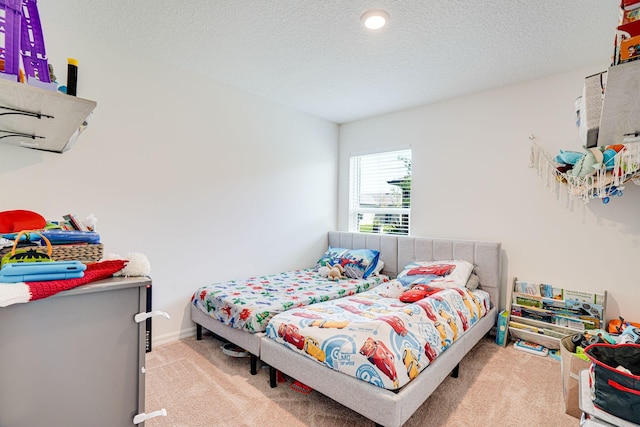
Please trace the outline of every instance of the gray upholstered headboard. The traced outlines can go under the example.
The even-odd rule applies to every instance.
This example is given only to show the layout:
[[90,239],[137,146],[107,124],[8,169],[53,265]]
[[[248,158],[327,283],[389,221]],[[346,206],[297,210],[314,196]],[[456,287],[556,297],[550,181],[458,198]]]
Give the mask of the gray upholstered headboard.
[[395,278],[405,265],[413,261],[429,261],[463,259],[475,264],[475,272],[479,277],[482,289],[489,293],[494,304],[498,306],[500,292],[501,268],[501,244],[492,242],[437,239],[419,237],[399,236],[331,231],[328,235],[329,246],[353,249],[363,248],[379,250],[381,259],[385,263],[383,273]]

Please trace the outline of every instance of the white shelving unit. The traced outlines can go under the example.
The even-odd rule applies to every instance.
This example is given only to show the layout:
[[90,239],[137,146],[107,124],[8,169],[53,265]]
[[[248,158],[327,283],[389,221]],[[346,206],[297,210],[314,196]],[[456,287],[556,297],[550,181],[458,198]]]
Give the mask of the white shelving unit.
[[97,105],[95,101],[80,98],[0,78],[0,142],[8,143],[28,148],[59,153],[67,151],[73,144],[86,125],[88,119]]
[[[520,305],[513,302],[520,296],[527,298],[532,296],[527,294],[521,294],[514,291],[515,284],[518,280],[515,276],[512,283],[508,291],[507,304],[509,336],[513,339],[520,339],[540,344],[550,349],[560,349],[562,337],[572,335],[585,331],[582,329],[566,326],[526,317],[512,315],[512,310]],[[605,306],[606,300],[606,291],[603,297],[603,307]],[[522,304],[520,308],[530,308]],[[602,319],[604,322],[604,310]]]

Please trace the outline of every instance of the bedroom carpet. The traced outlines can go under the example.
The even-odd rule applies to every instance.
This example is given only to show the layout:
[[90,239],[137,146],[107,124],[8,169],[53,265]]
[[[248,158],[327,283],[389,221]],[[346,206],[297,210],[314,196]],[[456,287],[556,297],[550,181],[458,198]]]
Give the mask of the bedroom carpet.
[[[205,333],[200,342],[193,337],[155,347],[146,357],[146,413],[165,407],[169,416],[151,419],[144,423],[146,427],[179,427],[248,426],[272,427],[281,426],[374,426],[373,422],[314,391],[309,394],[298,393],[290,387],[291,378],[274,389],[269,388],[268,369],[260,369],[256,376],[249,375],[249,358],[232,358],[221,352],[222,342]],[[471,426],[533,426],[574,427],[579,425],[579,420],[563,413],[561,363],[549,357],[541,357],[516,350],[510,345],[502,349],[487,336],[461,361],[459,379],[448,377],[406,423],[406,427],[429,426],[448,427]]]

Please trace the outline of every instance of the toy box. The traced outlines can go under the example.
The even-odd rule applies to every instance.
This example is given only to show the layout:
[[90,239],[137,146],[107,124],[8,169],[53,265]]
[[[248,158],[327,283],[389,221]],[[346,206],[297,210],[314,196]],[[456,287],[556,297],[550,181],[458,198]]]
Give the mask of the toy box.
[[592,392],[594,406],[617,417],[635,424],[640,423],[640,380],[640,345],[634,344],[622,344],[618,345],[604,344],[592,344],[584,350],[592,363],[590,368]]
[[561,357],[561,366],[563,386],[563,393],[565,413],[574,417],[580,419],[582,412],[579,406],[579,398],[580,394],[579,381],[579,375],[581,371],[590,367],[590,362],[579,357],[575,354],[576,348],[572,341],[572,336],[569,335],[561,339],[560,351]]

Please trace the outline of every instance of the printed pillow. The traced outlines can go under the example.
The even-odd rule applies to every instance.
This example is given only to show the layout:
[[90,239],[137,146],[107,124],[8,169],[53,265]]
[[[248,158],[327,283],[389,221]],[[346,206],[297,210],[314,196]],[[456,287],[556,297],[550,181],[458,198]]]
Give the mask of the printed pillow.
[[329,247],[328,249],[317,261],[314,269],[317,271],[320,267],[326,266],[330,266],[334,265],[339,262],[340,259],[343,254],[349,250],[345,248],[339,248]]
[[384,267],[384,262],[380,260],[379,259],[374,269],[371,274],[371,275],[375,276],[380,275]]
[[366,249],[356,249],[352,250],[348,250],[341,256],[339,261],[345,270],[344,274],[348,277],[358,279],[366,279],[375,269],[378,263],[380,253],[376,250]]
[[414,262],[407,264],[401,273],[397,277],[405,286],[409,286],[417,284],[429,284],[436,287],[449,288],[459,287],[462,288],[466,286],[467,282],[473,271],[474,266],[470,262],[462,260],[449,260],[445,261],[419,262]]

